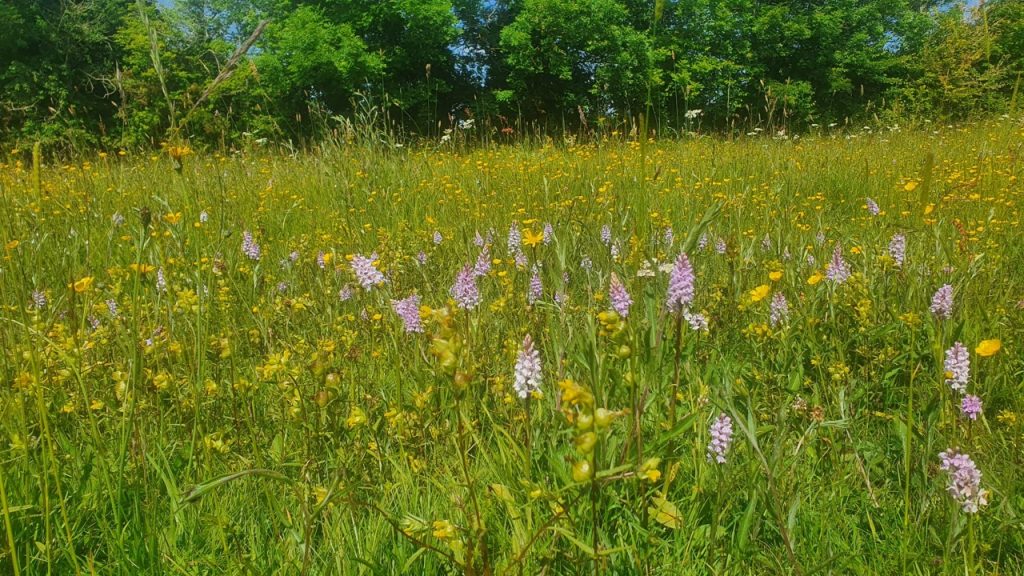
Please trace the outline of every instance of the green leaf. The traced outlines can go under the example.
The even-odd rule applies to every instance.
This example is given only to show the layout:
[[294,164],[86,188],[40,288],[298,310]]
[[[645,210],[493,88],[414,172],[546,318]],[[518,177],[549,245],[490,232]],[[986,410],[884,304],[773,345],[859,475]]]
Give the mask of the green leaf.
[[185,494],[180,503],[183,504],[193,503],[201,499],[204,495],[221,486],[237,479],[249,476],[258,476],[282,481],[288,483],[292,483],[291,479],[281,474],[271,470],[263,469],[251,469],[225,475],[195,486]]
[[558,526],[553,526],[549,528],[555,532],[559,533],[582,550],[591,557],[595,556],[594,549],[576,537],[573,533],[566,529]]
[[496,483],[489,485],[490,491],[500,500],[507,503],[514,503],[514,499],[509,489],[505,485]]
[[749,537],[752,526],[755,511],[757,507],[758,497],[759,493],[753,489],[751,496],[741,521],[737,538],[739,549],[745,551],[749,543]]
[[652,499],[652,506],[648,508],[649,514],[658,522],[663,525],[672,529],[676,529],[680,527],[682,518],[677,507],[671,502],[659,494]]

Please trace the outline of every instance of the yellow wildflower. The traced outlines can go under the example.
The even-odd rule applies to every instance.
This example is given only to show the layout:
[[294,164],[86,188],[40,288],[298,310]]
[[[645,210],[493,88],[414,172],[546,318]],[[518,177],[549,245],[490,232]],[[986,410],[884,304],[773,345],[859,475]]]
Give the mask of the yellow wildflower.
[[542,231],[534,233],[531,229],[525,229],[523,232],[523,243],[530,247],[534,247],[540,244],[543,240],[544,235]]
[[91,288],[94,281],[94,277],[89,276],[82,278],[68,286],[71,288],[77,293],[82,293],[86,292]]
[[442,540],[446,540],[455,536],[455,526],[450,522],[446,520],[433,521],[433,536]]
[[350,413],[345,422],[347,428],[352,429],[367,422],[367,417],[364,411],[358,407],[352,407]]
[[771,290],[769,285],[765,284],[766,285],[761,285],[755,288],[748,293],[752,302],[759,302],[765,298],[769,294]]
[[980,342],[975,351],[979,356],[986,357],[992,356],[1001,350],[1001,341],[998,339],[988,339]]

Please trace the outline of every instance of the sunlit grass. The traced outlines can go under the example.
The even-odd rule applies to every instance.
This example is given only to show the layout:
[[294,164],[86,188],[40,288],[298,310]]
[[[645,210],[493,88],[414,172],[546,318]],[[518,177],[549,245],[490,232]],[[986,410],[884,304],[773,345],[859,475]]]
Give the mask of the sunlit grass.
[[[962,128],[791,140],[714,140],[383,152],[355,147],[298,156],[256,154],[111,156],[41,170],[37,193],[31,158],[14,154],[0,169],[3,259],[0,263],[3,543],[0,572],[25,574],[392,574],[1019,573],[1024,570],[1023,473],[1024,236],[1021,232],[1021,124],[1004,120]],[[989,503],[970,515],[949,495],[938,453],[953,447],[971,455]],[[944,353],[961,341],[972,362],[966,391],[983,401],[976,421],[961,415],[961,396],[946,384]],[[685,250],[696,274],[694,300],[675,313],[666,307],[669,270]],[[540,356],[539,392],[517,395],[514,369],[532,345]],[[724,413],[734,430],[722,464],[709,456],[709,429]],[[464,267],[478,267],[479,304],[468,310],[452,283]],[[392,302],[418,294],[423,332],[407,332]],[[387,279],[367,290],[352,270],[363,256]],[[930,312],[934,293],[950,283],[954,302],[949,320]],[[840,284],[827,267],[838,252],[852,273]],[[898,233],[906,239],[902,266],[889,248]],[[608,294],[613,272],[632,302]]]

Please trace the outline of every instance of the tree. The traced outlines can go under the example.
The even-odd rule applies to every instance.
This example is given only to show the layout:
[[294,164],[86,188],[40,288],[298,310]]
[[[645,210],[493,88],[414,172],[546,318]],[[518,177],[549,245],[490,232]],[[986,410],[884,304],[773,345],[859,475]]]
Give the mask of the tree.
[[129,0],[9,0],[0,7],[0,126],[4,138],[24,138],[58,141],[74,146],[94,146],[109,128],[113,110],[109,104],[109,92],[101,79],[114,69],[119,53],[119,46],[111,40],[120,23],[120,16]]
[[587,114],[625,114],[642,106],[651,72],[650,51],[645,36],[629,26],[627,9],[617,0],[526,0],[514,21],[502,30],[500,46],[505,56],[510,90],[503,99],[518,102],[528,113],[550,124],[576,117],[577,107]]
[[1005,64],[1013,92],[1019,100],[1021,89],[1024,89],[1021,78],[1024,73],[1024,0],[992,0],[987,5],[987,18],[992,37],[991,54],[992,58]]

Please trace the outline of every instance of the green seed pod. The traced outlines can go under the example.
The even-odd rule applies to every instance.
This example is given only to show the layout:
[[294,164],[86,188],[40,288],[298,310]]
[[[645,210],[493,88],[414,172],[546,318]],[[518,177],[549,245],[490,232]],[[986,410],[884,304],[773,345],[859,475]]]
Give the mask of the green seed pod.
[[590,462],[587,460],[580,460],[575,463],[572,468],[572,477],[575,482],[584,482],[589,480],[593,475],[593,471]]
[[588,413],[584,413],[579,415],[577,422],[577,428],[582,431],[589,430],[593,425],[593,415]]
[[593,450],[597,441],[597,435],[592,431],[586,432],[579,435],[575,438],[575,447],[582,455],[590,454]]

